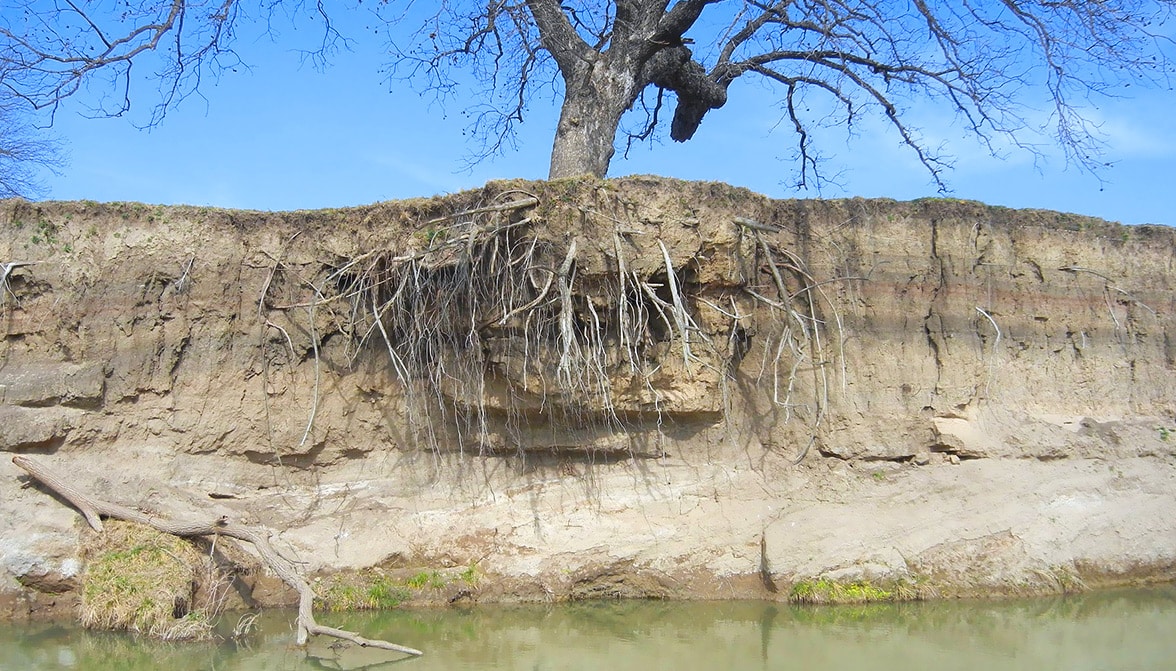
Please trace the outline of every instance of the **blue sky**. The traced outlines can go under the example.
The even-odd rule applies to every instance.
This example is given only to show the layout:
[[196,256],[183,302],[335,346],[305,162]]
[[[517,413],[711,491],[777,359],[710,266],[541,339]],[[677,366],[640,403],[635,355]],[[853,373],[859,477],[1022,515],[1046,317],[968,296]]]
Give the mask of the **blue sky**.
[[[69,162],[59,175],[46,177],[49,198],[134,201],[275,210],[336,207],[458,191],[501,177],[545,178],[558,107],[552,98],[535,97],[513,149],[468,168],[469,147],[462,110],[470,103],[456,98],[443,105],[380,71],[387,60],[376,43],[357,43],[355,51],[340,53],[324,71],[303,63],[293,47],[297,34],[274,39],[264,37],[237,44],[249,67],[210,80],[152,130],[138,130],[155,100],[148,84],[134,100],[130,118],[84,119],[85,97],[70,100],[58,114],[54,131],[67,145]],[[997,159],[955,127],[948,111],[931,107],[915,110],[915,124],[956,158],[956,169],[946,175],[951,196],[1013,207],[1033,207],[1088,214],[1122,222],[1176,224],[1171,182],[1176,175],[1176,95],[1172,91],[1132,89],[1134,98],[1109,101],[1087,112],[1102,125],[1109,148],[1105,159],[1113,163],[1098,179],[1064,162],[1059,151],[1047,148],[1044,159],[1012,149]],[[792,135],[780,122],[776,93],[759,86],[736,86],[726,107],[709,114],[695,138],[686,144],[665,142],[635,146],[627,160],[618,153],[609,175],[648,174],[728,182],[777,198],[865,196],[905,200],[937,194],[935,185],[910,152],[878,122],[861,124],[852,138],[837,128],[823,130],[821,149],[830,159],[827,169],[840,173],[839,185],[808,191],[793,190]]]

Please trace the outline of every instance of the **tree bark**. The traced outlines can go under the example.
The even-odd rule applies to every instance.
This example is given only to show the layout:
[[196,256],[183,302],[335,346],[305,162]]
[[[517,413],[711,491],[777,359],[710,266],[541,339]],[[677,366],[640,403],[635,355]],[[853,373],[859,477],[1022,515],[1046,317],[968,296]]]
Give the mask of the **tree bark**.
[[726,104],[726,85],[711,80],[702,65],[694,60],[692,52],[680,42],[676,29],[655,33],[656,23],[651,16],[646,16],[646,30],[633,32],[618,30],[615,39],[623,32],[630,37],[625,41],[616,41],[603,53],[591,52],[577,60],[563,52],[558,60],[565,84],[565,95],[553,145],[549,178],[554,179],[584,175],[605,176],[615,151],[614,143],[622,115],[632,106],[644,88],[651,85],[674,91],[678,100],[671,128],[671,139],[682,142],[691,138],[707,112]]
[[563,103],[552,150],[549,178],[554,179],[587,175],[602,177],[606,175],[611,159],[615,152],[614,143],[621,114],[609,109],[610,105],[599,97],[581,91],[569,92]]
[[614,143],[621,117],[633,104],[642,90],[651,82],[644,75],[644,62],[654,53],[643,44],[617,44],[607,51],[566,70],[561,68],[565,84],[565,96],[553,146],[549,179],[588,175],[604,177],[615,152]]
[[186,523],[157,519],[137,510],[95,499],[76,488],[58,473],[49,467],[26,456],[19,455],[12,457],[12,462],[73,505],[85,518],[95,531],[102,532],[101,516],[146,525],[161,532],[181,537],[223,536],[252,544],[265,564],[300,596],[296,630],[296,643],[301,646],[306,645],[311,635],[324,635],[347,640],[364,647],[373,647],[418,656],[424,653],[418,650],[385,641],[365,638],[353,632],[333,628],[317,624],[313,616],[313,590],[294,564],[277,552],[269,542],[270,530],[260,527],[249,527],[235,524],[223,517],[208,523]]
[[727,99],[727,86],[711,79],[701,64],[694,60],[692,51],[682,44],[658,51],[646,64],[644,76],[652,84],[661,88],[675,91],[677,104],[671,126],[671,138],[678,142],[684,142],[692,138],[703,118],[709,111],[723,106]]

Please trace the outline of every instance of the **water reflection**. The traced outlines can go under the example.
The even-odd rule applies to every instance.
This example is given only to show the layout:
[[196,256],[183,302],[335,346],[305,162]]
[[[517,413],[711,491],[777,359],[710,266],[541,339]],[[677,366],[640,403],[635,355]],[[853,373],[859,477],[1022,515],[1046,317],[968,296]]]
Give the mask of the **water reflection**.
[[567,604],[553,607],[482,607],[465,610],[404,611],[324,617],[325,622],[426,650],[424,658],[403,659],[399,655],[318,641],[307,651],[292,647],[291,612],[266,613],[250,644],[160,644],[120,635],[87,633],[72,626],[45,624],[0,627],[0,671],[63,669],[136,671],[150,669],[245,671],[304,669],[370,669],[428,671],[436,669],[604,669],[608,671],[722,669],[993,669],[1165,669],[1176,656],[1176,587],[1015,602],[957,602],[804,608],[753,602],[713,603],[625,602]]

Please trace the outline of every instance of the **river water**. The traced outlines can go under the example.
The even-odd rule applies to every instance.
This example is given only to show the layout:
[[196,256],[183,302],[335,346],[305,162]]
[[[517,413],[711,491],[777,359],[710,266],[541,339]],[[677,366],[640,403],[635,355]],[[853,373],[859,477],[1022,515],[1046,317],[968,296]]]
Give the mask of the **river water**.
[[[614,602],[328,615],[323,622],[425,650],[420,659],[316,641],[307,651],[292,647],[291,612],[267,612],[246,644],[161,644],[121,635],[86,632],[71,624],[0,625],[0,671],[32,671],[59,669],[138,671],[147,669],[229,671],[340,669],[419,671],[475,669],[524,670],[683,671],[725,669],[910,671],[915,669],[1064,671],[1176,669],[1176,585],[1149,589],[1099,593],[1062,598],[993,602],[975,601],[824,607],[802,607],[754,602],[684,603],[662,602]],[[230,628],[237,616],[226,616]]]

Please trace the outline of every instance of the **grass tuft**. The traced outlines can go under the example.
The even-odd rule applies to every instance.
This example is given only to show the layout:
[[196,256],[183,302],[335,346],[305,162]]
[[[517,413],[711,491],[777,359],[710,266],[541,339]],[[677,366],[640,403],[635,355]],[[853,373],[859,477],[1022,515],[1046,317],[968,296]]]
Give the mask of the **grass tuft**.
[[397,608],[412,595],[410,589],[400,581],[380,573],[366,571],[352,574],[336,574],[317,581],[315,588],[319,603],[328,610],[334,611],[373,610],[385,610]]
[[790,601],[801,604],[849,604],[921,600],[928,596],[926,588],[917,581],[902,579],[883,586],[864,580],[842,582],[826,578],[797,582],[790,592]]
[[204,557],[191,542],[136,524],[109,520],[105,530],[87,550],[86,568],[83,577],[80,619],[84,627],[139,633],[162,640],[199,640],[212,638],[211,616],[195,608],[196,586]]
[[395,609],[408,600],[425,592],[433,594],[424,594],[426,601],[437,596],[437,592],[453,585],[455,581],[460,581],[469,587],[476,587],[481,574],[475,563],[463,569],[425,569],[414,572],[394,571],[390,573],[378,568],[366,569],[354,572],[344,571],[315,579],[314,588],[318,605],[331,611],[376,610]]

